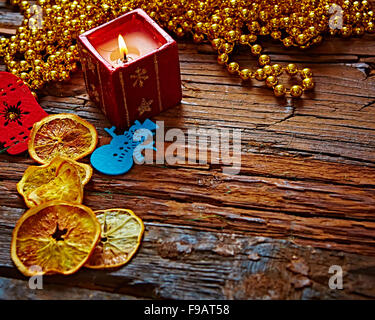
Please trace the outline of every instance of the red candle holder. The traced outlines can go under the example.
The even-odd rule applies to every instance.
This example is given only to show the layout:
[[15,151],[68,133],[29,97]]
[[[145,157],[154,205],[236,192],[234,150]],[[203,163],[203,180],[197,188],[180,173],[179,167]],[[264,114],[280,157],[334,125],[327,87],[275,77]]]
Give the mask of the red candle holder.
[[[119,128],[124,129],[130,127],[136,119],[141,121],[154,116],[167,109],[180,103],[182,96],[180,70],[177,43],[162,29],[141,9],[137,9],[89,31],[79,36],[79,46],[86,87],[91,100],[97,104],[112,124]],[[116,58],[117,39],[120,34],[124,36],[127,45],[131,42],[129,49],[128,61],[112,60]],[[127,43],[127,37],[132,40]],[[136,53],[134,58],[132,51]]]

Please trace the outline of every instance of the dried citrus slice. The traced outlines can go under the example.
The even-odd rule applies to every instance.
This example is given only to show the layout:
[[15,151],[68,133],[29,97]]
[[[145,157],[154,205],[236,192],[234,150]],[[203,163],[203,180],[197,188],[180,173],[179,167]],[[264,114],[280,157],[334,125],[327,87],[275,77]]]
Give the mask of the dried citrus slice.
[[83,197],[83,189],[78,171],[76,167],[67,162],[63,162],[57,170],[55,178],[48,183],[44,184],[32,191],[28,194],[25,200],[26,204],[30,207],[54,200],[60,200],[67,201],[73,203],[82,203]]
[[144,229],[144,225],[141,219],[134,214],[131,210],[125,209],[110,209],[104,210],[95,211],[97,217],[101,225],[101,238],[96,247],[91,257],[85,265],[85,267],[96,269],[105,268],[113,268],[121,266],[125,264],[130,260],[137,250],[140,244]]
[[81,205],[58,201],[52,201],[30,209],[19,219],[14,230],[11,245],[11,257],[15,264],[22,273],[27,276],[58,273],[65,274],[71,274],[75,272],[85,263],[92,253],[95,246],[100,237],[100,225],[93,211],[88,207]]
[[78,116],[73,114],[58,114],[45,117],[40,121],[34,124],[33,128],[30,133],[30,138],[28,148],[30,156],[36,161],[42,164],[49,163],[55,156],[59,155],[73,160],[77,160],[89,154],[94,150],[97,143],[97,132],[93,125],[92,125]]
[[21,180],[18,182],[17,187],[18,192],[23,196],[26,203],[28,202],[27,199],[28,194],[37,188],[43,185],[48,183],[56,178],[56,173],[58,168],[64,163],[68,163],[74,166],[78,171],[83,185],[87,184],[91,178],[93,170],[91,166],[58,156],[57,156],[48,164],[40,166],[31,166],[27,168]]

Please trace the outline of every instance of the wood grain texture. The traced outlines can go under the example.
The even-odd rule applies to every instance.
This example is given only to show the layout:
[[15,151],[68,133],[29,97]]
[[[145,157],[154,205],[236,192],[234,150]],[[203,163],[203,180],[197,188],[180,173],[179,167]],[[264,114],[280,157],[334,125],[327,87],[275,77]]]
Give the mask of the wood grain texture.
[[122,294],[115,294],[102,291],[78,288],[56,284],[53,284],[42,282],[42,288],[38,289],[30,289],[28,282],[20,280],[0,277],[0,300],[62,300],[60,299],[69,300],[133,300],[133,297]]
[[[140,251],[128,265],[118,270],[108,271],[81,270],[75,275],[67,277],[45,277],[51,290],[39,297],[25,290],[24,298],[65,298],[70,292],[76,297],[88,298],[91,291],[94,296],[111,298],[132,297],[178,299],[263,299],[298,299],[375,298],[375,37],[367,35],[359,39],[328,39],[320,46],[306,51],[284,49],[279,43],[263,41],[266,52],[270,54],[273,61],[283,63],[293,61],[314,71],[316,89],[301,100],[277,99],[260,82],[243,83],[216,64],[216,58],[208,45],[196,45],[187,40],[178,41],[183,87],[183,101],[180,105],[161,114],[153,120],[165,121],[165,129],[178,128],[187,133],[189,129],[213,129],[236,128],[242,131],[242,157],[240,174],[233,176],[223,174],[223,164],[137,165],[125,176],[109,177],[95,172],[92,181],[86,186],[84,203],[95,210],[113,207],[131,208],[146,222],[146,233]],[[34,164],[27,154],[12,156],[0,153],[0,276],[4,277],[3,286],[9,286],[9,290],[3,290],[1,298],[21,297],[24,279],[14,267],[9,256],[9,246],[13,227],[26,208],[15,187],[27,167]],[[98,129],[100,146],[110,141],[103,128],[111,126],[86,94],[82,74],[79,70],[69,82],[50,84],[42,92],[39,102],[48,113],[72,112],[93,123]],[[19,14],[0,0],[0,33],[11,37],[18,23]],[[341,265],[344,271],[344,290],[329,290],[329,266]],[[242,66],[256,66],[248,51],[242,49],[234,54]]]

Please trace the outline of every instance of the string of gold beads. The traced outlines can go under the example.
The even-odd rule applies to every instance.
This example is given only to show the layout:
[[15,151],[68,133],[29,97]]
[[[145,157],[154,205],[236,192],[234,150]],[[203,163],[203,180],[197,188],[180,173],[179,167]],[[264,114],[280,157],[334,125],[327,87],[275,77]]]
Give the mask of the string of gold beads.
[[[252,79],[255,79],[259,81],[265,81],[266,86],[273,89],[275,96],[280,97],[287,95],[289,95],[295,98],[302,96],[304,91],[312,90],[315,85],[312,78],[312,71],[308,68],[298,69],[296,65],[291,63],[284,67],[279,64],[271,64],[271,60],[270,56],[262,53],[262,47],[257,44],[251,45],[245,35],[241,35],[241,44],[250,46],[252,54],[258,57],[259,68],[254,71],[252,71],[246,68],[242,69],[236,61],[229,62],[229,54],[232,50],[225,49],[221,53],[221,49],[223,45],[219,39],[214,39],[212,42],[212,47],[218,51],[218,63],[225,66],[230,74],[236,74],[244,81],[248,81]],[[290,77],[300,76],[302,81],[301,85],[294,85],[288,90],[283,84],[279,83],[278,77],[282,75],[285,71]]]
[[[38,0],[31,2],[27,0],[11,0],[12,4],[19,7],[24,17],[22,24],[18,28],[15,35],[9,38],[0,38],[0,54],[9,71],[23,79],[34,93],[50,81],[63,81],[69,79],[71,72],[76,70],[79,59],[76,43],[78,35],[92,28],[130,11],[136,8],[142,8],[163,27],[180,37],[191,35],[195,43],[208,42],[218,52],[218,62],[227,68],[229,72],[238,76],[244,81],[253,80],[264,81],[266,86],[272,89],[277,97],[287,95],[298,97],[314,87],[311,70],[306,68],[299,68],[294,64],[283,66],[271,63],[270,57],[262,53],[262,47],[256,43],[259,37],[267,36],[282,43],[286,47],[298,47],[304,49],[322,42],[323,36],[328,34],[344,37],[361,36],[366,32],[375,33],[375,15],[368,0],[357,1],[351,0],[176,0],[160,0],[156,1],[142,0]],[[234,48],[240,45],[249,46],[250,51],[258,60],[259,68],[255,70],[241,69],[238,63],[229,60]],[[300,78],[300,82],[288,89],[278,80],[283,73]],[[43,25],[39,27],[36,15],[39,9],[43,13]],[[331,23],[340,25],[340,20],[335,16],[339,11],[341,19],[341,28],[332,28]]]

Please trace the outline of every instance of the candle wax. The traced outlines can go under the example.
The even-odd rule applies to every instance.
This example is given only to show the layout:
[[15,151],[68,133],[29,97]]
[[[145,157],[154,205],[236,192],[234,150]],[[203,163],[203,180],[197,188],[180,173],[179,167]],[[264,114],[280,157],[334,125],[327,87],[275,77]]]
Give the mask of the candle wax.
[[[127,57],[130,61],[134,60],[142,56],[159,48],[161,44],[154,40],[149,34],[137,31],[125,34],[121,34],[124,38],[128,51]],[[109,41],[105,42],[101,44],[96,49],[101,56],[115,67],[118,65],[118,61],[121,57],[120,51],[118,45],[118,40],[117,35],[115,38]]]

